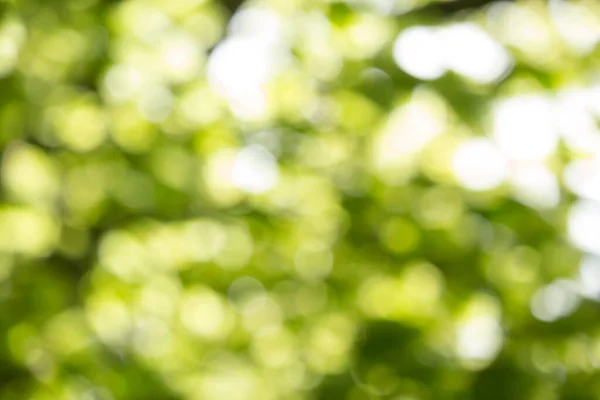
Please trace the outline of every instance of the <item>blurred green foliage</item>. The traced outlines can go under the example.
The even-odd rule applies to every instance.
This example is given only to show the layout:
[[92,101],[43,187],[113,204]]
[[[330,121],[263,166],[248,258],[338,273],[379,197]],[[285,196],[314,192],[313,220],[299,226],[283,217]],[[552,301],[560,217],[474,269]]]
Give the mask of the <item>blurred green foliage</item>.
[[600,132],[596,121],[600,113],[599,63],[600,7],[597,2],[493,1],[357,0],[349,2],[302,0],[249,0],[242,4],[212,0],[49,0],[0,3],[0,400],[78,400],[457,399],[600,400],[600,260]]

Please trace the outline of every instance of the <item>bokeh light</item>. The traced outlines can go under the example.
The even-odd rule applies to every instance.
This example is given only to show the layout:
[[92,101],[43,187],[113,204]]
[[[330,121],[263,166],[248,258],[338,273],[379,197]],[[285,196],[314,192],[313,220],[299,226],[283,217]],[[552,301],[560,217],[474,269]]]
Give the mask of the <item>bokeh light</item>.
[[328,1],[276,0],[86,0],[74,1],[0,1],[0,400],[351,400],[388,399],[591,400],[600,398],[600,326],[597,319],[600,300],[600,6],[591,0],[448,1],[422,0]]

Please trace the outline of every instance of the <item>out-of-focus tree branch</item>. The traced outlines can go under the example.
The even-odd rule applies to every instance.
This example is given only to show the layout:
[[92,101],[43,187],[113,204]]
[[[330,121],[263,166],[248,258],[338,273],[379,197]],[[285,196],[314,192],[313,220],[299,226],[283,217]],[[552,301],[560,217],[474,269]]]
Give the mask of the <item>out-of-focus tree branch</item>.
[[513,0],[457,0],[453,1],[437,1],[431,2],[424,6],[412,11],[427,14],[438,14],[442,16],[449,16],[463,11],[477,9],[494,3],[507,2],[513,2]]
[[[420,14],[432,14],[446,17],[464,11],[476,9],[493,3],[506,2],[511,2],[515,0],[455,0],[453,1],[434,1],[422,6],[409,11],[409,14],[419,13]],[[233,14],[240,7],[244,4],[246,0],[220,0],[223,5]]]

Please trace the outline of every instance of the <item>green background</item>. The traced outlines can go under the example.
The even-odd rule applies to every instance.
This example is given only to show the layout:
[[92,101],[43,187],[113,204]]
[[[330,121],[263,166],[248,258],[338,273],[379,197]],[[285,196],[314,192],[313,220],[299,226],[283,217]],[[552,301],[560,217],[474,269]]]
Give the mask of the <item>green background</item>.
[[[322,0],[264,0],[239,4],[209,0],[43,1],[2,2],[0,26],[0,400],[327,399],[488,399],[575,400],[600,399],[600,322],[598,261],[587,253],[600,253],[597,203],[593,177],[600,175],[600,163],[589,166],[590,180],[577,185],[564,171],[599,154],[594,93],[597,77],[600,6],[594,1],[571,2],[556,12],[545,1],[491,2],[461,1],[434,3],[419,0],[339,3]],[[507,176],[484,187],[475,188],[463,174],[490,177],[485,157],[460,172],[455,156],[464,143],[491,143],[494,109],[501,99],[532,95],[549,99],[557,110],[572,91],[574,112],[561,123],[563,137],[587,122],[581,141],[561,139],[541,158],[524,160],[500,154]],[[456,64],[428,78],[401,63],[422,60],[417,52],[403,61],[395,58],[396,37],[417,25],[436,33],[454,25],[471,27],[507,60],[504,72],[478,79],[468,68],[494,68],[466,39],[455,47],[422,48],[433,61],[445,50]],[[514,181],[530,166],[549,182],[549,191],[536,192],[539,175],[524,189]],[[259,38],[237,45],[237,58],[216,62],[220,49],[235,36]],[[583,240],[572,237],[576,206],[591,218]],[[526,134],[536,131],[539,118],[522,129],[524,150],[534,148]],[[246,10],[263,10],[255,19],[229,24]],[[262,61],[269,57],[280,60],[275,67]]]

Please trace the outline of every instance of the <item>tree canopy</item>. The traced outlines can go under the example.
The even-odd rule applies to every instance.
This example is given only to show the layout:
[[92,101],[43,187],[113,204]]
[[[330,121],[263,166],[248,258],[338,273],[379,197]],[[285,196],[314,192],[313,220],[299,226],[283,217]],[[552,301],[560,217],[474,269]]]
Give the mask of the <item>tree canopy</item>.
[[589,0],[567,1],[287,0],[69,0],[14,0],[0,5],[0,400],[172,400],[366,399],[417,400],[600,400],[600,76],[600,3]]

